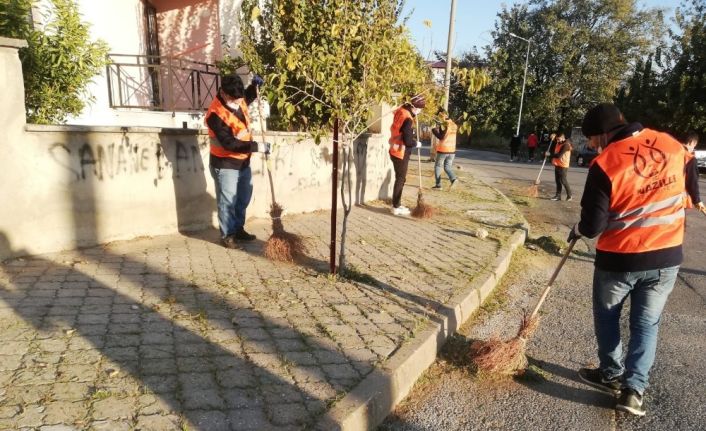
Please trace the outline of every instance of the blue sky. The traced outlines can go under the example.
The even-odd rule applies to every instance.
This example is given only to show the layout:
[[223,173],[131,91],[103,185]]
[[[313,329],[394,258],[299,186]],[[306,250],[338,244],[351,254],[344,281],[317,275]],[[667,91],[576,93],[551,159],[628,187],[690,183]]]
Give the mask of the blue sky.
[[[489,31],[493,30],[496,17],[503,3],[508,4],[523,3],[518,1],[484,0],[456,0],[455,44],[453,52],[456,55],[467,51],[476,45],[479,49],[493,41]],[[407,24],[410,28],[414,42],[426,58],[434,50],[446,51],[451,0],[407,0],[404,13],[411,14]],[[640,0],[639,4],[650,7],[658,6],[667,9],[667,16],[671,17],[675,7],[679,5],[679,0]],[[423,24],[424,20],[432,20],[432,29],[428,28]]]

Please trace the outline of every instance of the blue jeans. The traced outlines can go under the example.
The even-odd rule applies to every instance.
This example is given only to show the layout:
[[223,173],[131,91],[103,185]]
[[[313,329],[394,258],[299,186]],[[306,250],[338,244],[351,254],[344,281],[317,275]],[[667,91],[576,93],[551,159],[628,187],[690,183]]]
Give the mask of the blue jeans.
[[455,155],[454,153],[436,153],[435,170],[435,177],[436,185],[439,186],[441,185],[441,174],[442,166],[448,177],[450,181],[454,181],[456,177],[453,171],[453,162]]
[[249,166],[240,170],[232,169],[221,169],[210,166],[210,171],[215,184],[219,224],[222,238],[235,234],[239,230],[243,228],[245,222],[246,210],[250,202],[253,190],[251,169]]
[[[655,359],[659,323],[661,314],[677,277],[679,266],[656,270],[625,272],[612,272],[595,269],[593,283],[593,307],[595,331],[597,340],[600,368],[606,378],[611,378],[623,375],[623,385],[643,393],[648,385],[648,376]],[[630,336],[624,368],[621,363],[622,347],[620,332],[620,316],[624,303],[630,296],[630,314],[629,318]]]

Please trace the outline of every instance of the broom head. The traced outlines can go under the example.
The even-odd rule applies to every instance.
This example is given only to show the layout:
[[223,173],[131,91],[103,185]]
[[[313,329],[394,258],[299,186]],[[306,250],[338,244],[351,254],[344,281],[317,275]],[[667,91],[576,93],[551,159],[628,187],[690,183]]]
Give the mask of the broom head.
[[434,215],[435,209],[431,206],[425,203],[421,189],[418,194],[417,205],[411,212],[411,215],[416,218],[430,218]]
[[273,232],[266,242],[264,252],[265,256],[270,260],[279,261],[292,262],[296,259],[304,256],[306,249],[303,241],[301,237],[295,234],[285,231],[282,223],[281,216],[283,212],[283,208],[277,203],[273,203],[270,210],[270,214],[272,221]]
[[538,186],[536,183],[528,188],[527,193],[528,197],[532,197],[534,198],[538,197],[539,193],[538,192]]
[[517,335],[508,341],[503,341],[496,337],[486,341],[477,341],[471,344],[470,349],[470,354],[472,362],[478,371],[484,374],[500,376],[511,376],[522,374],[528,366],[528,362],[525,353],[526,344],[528,339],[533,335],[539,324],[539,319],[536,317],[529,317],[525,315]]

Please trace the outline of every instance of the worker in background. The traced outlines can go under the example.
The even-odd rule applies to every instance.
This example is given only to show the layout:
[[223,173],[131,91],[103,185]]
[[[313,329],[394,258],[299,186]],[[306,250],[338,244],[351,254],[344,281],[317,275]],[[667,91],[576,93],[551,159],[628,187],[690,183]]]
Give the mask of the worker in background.
[[436,151],[435,171],[435,185],[432,189],[441,190],[441,176],[442,166],[449,180],[451,189],[457,183],[458,179],[453,171],[453,161],[455,156],[457,132],[458,128],[455,122],[448,117],[448,113],[441,107],[437,114],[441,123],[439,127],[431,129],[438,140],[437,144],[434,146]]
[[553,201],[557,201],[561,200],[562,186],[566,191],[566,200],[571,202],[572,198],[571,189],[568,180],[568,172],[570,164],[572,147],[571,141],[566,139],[564,134],[559,134],[556,138],[555,143],[545,155],[545,157],[551,157],[552,164],[555,166],[555,175],[556,191],[555,196],[550,199]]

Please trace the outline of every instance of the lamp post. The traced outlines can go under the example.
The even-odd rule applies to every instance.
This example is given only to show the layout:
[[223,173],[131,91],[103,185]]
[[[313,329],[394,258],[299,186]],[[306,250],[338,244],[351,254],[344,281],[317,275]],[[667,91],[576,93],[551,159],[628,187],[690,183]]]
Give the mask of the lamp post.
[[523,81],[521,97],[516,131],[516,135],[519,136],[520,126],[523,106],[523,102],[525,89],[526,79],[528,67],[528,60],[530,48],[531,40],[519,36],[515,34],[510,32],[509,34],[510,36],[527,42],[526,60],[525,65]]
[[451,4],[449,26],[447,44],[446,63],[444,83],[445,94],[444,109],[448,112],[449,107],[450,87],[450,83],[452,64],[452,60],[453,38],[455,17],[456,5],[456,0],[452,0]]

